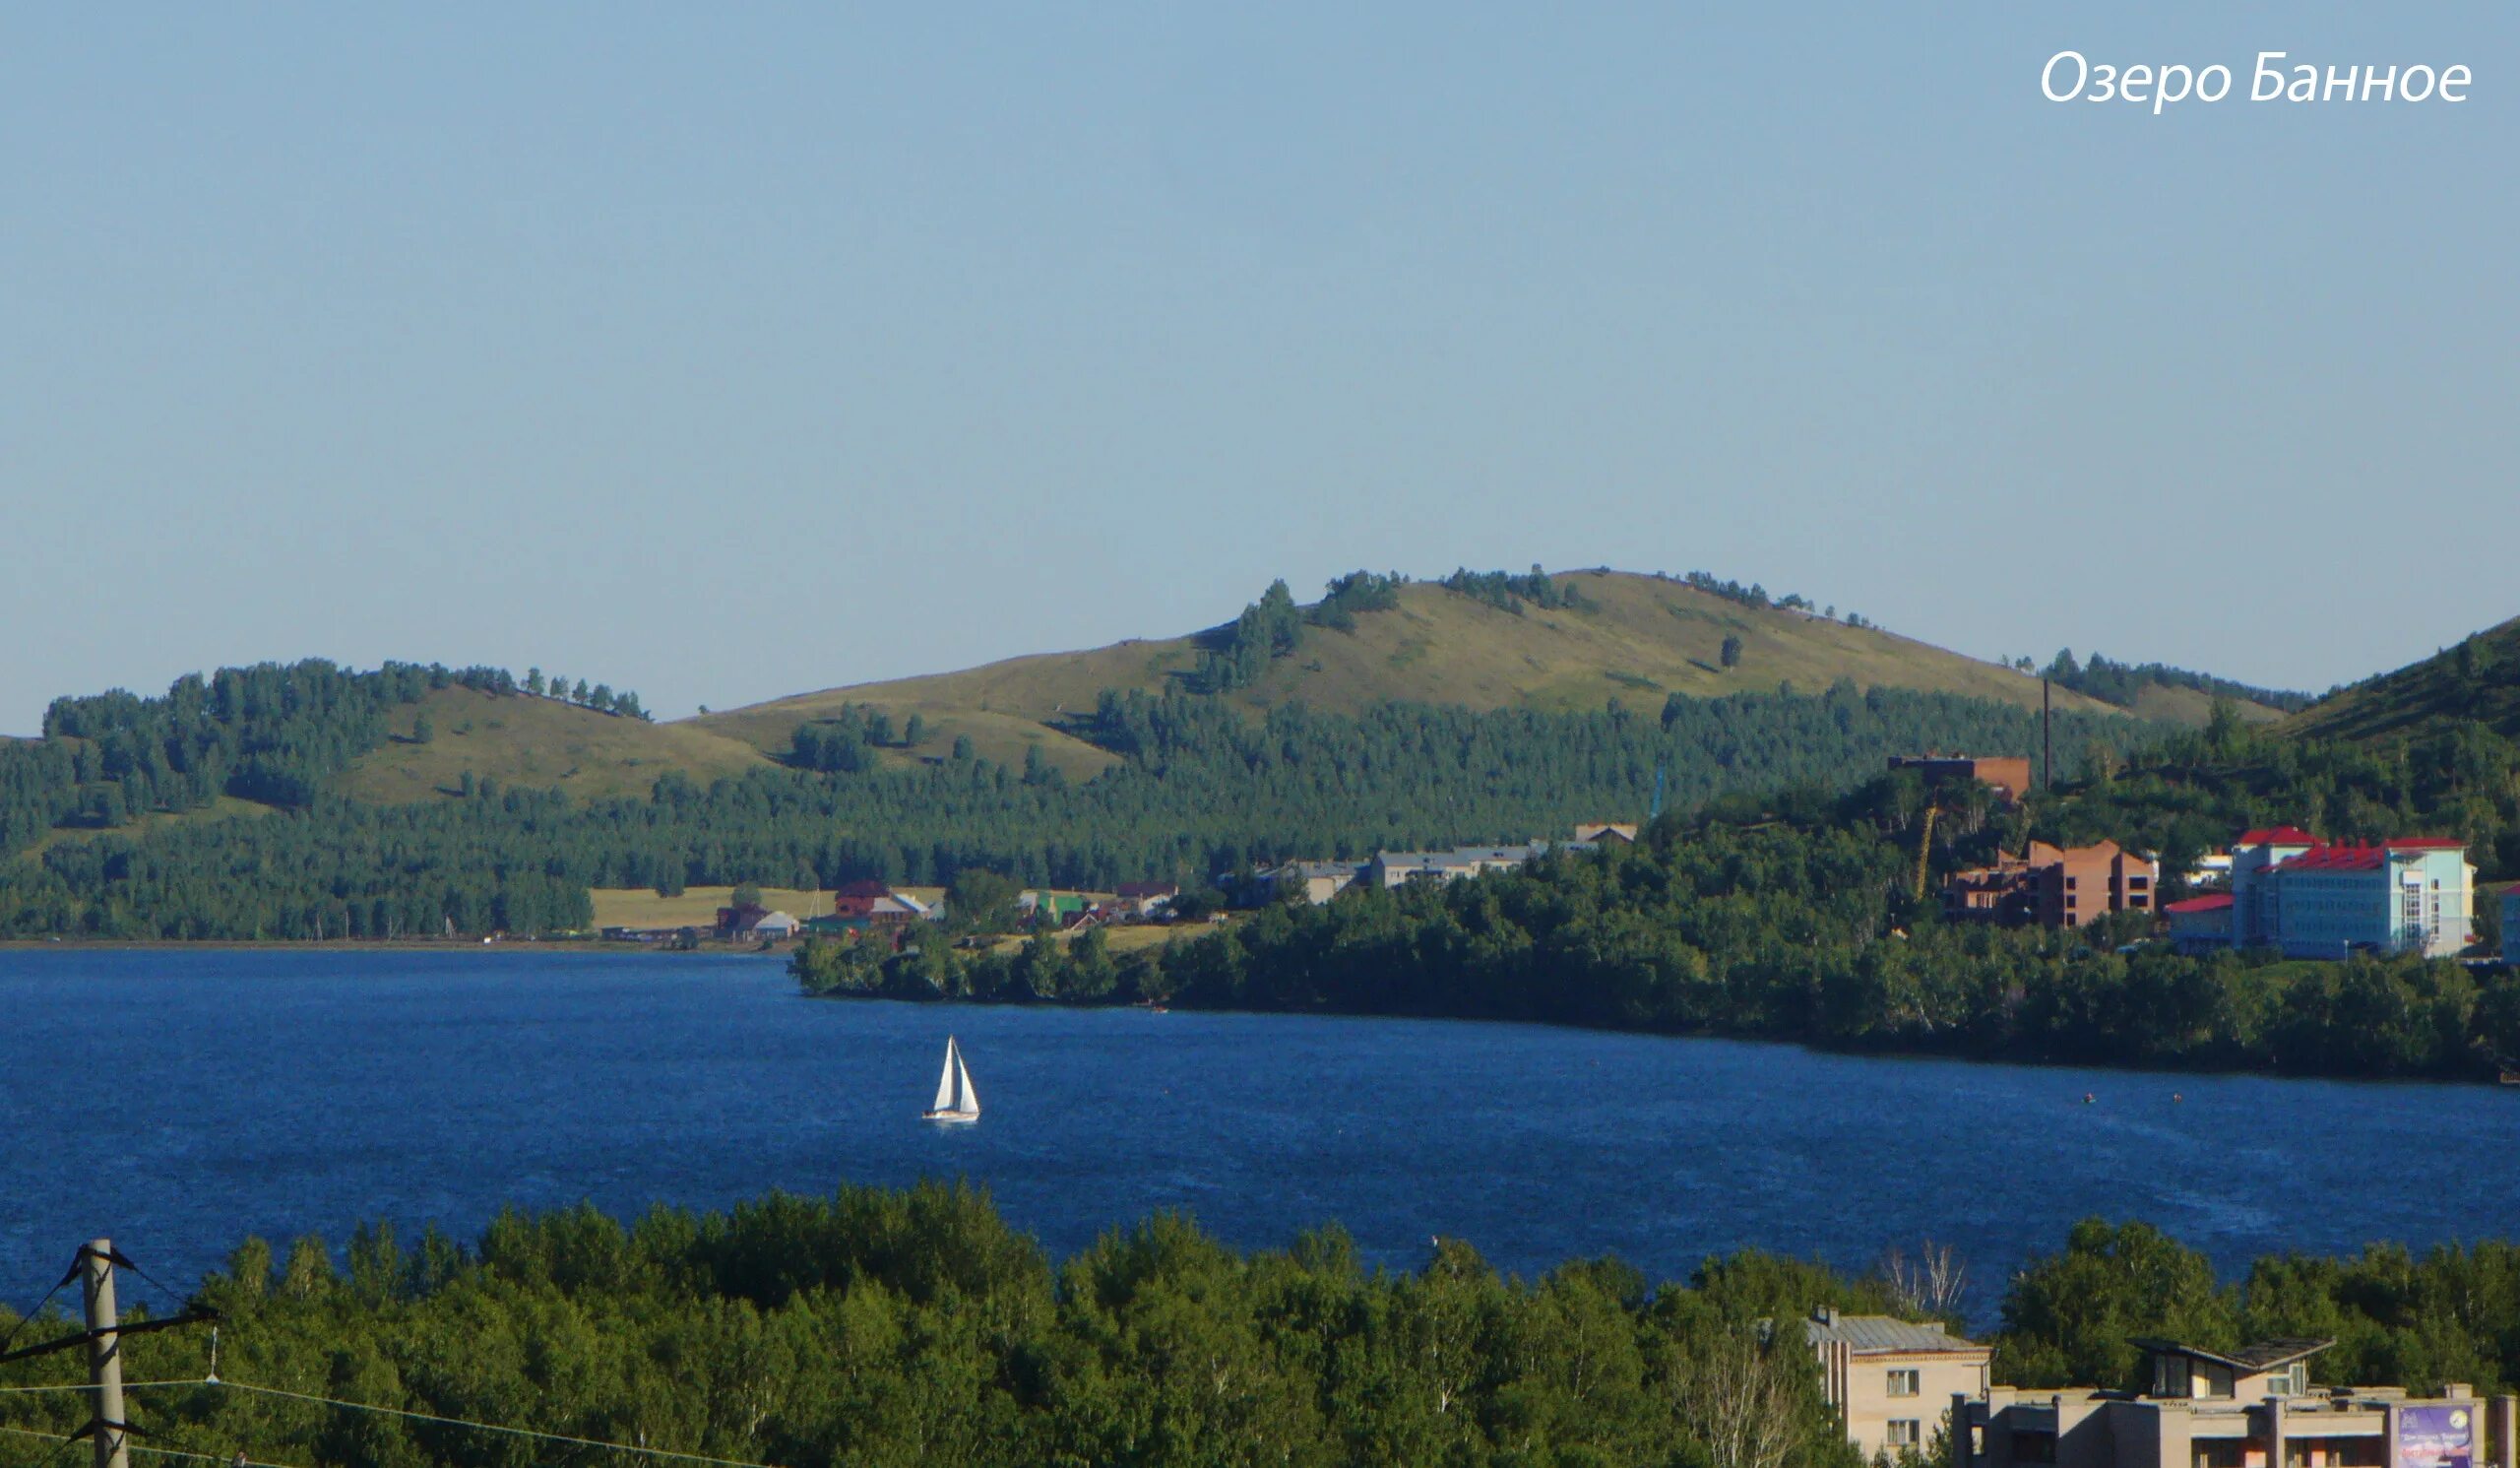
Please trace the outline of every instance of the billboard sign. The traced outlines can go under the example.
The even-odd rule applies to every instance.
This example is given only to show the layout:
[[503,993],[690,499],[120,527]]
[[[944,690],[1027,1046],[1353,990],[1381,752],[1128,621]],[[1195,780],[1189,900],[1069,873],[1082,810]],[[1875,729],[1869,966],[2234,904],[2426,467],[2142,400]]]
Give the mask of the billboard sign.
[[2475,1410],[2470,1406],[2464,1404],[2444,1406],[2410,1406],[2397,1409],[2398,1452],[2396,1468],[2475,1468]]

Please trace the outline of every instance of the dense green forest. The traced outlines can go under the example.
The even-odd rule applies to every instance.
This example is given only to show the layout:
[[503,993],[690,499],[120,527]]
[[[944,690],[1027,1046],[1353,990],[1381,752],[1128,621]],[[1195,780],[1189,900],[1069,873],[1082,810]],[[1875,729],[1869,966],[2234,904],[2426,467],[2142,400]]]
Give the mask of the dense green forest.
[[[634,1458],[273,1396],[259,1388],[753,1463],[1094,1465],[1344,1464],[1859,1468],[1820,1396],[1817,1368],[1795,1323],[1820,1306],[1960,1319],[1970,1306],[1890,1257],[1860,1276],[1755,1250],[1708,1260],[1686,1281],[1656,1285],[1616,1259],[1574,1260],[1531,1281],[1500,1276],[1465,1242],[1439,1239],[1412,1271],[1369,1269],[1335,1226],[1262,1251],[1229,1249],[1183,1218],[1159,1215],[1056,1262],[971,1189],[929,1183],[902,1192],[849,1187],[830,1199],[773,1195],[721,1214],[656,1209],[626,1228],[590,1208],[498,1219],[469,1247],[432,1232],[406,1249],[384,1226],[359,1230],[342,1262],[314,1238],[282,1251],[249,1240],[196,1296],[220,1314],[219,1384],[137,1389],[132,1417],[154,1449],[306,1465],[499,1467]],[[2221,1347],[2272,1336],[2335,1336],[2340,1344],[2314,1363],[2322,1380],[2501,1388],[2520,1379],[2520,1250],[2496,1242],[2412,1253],[2380,1245],[2352,1259],[2269,1256],[2227,1285],[2201,1256],[2144,1225],[2090,1221],[2009,1282],[1996,1308],[1996,1380],[2029,1386],[2133,1384],[2132,1334],[2167,1333]],[[0,1394],[0,1463],[52,1464],[87,1409],[80,1392]],[[124,1341],[129,1380],[197,1381],[210,1372],[208,1330],[188,1327]],[[78,1383],[85,1362],[67,1352],[0,1367],[0,1388]],[[0,1308],[0,1331],[27,1341],[71,1328],[56,1312],[26,1327]]]
[[[1145,998],[1198,1006],[1476,1017],[1764,1038],[2020,1060],[2264,1070],[2332,1075],[2491,1077],[2500,1057],[2520,1054],[2520,972],[2406,957],[2359,957],[2347,963],[2279,963],[2263,953],[2182,957],[2155,945],[2120,951],[2150,926],[2141,915],[2073,932],[1945,925],[1912,887],[1926,792],[1904,771],[1838,794],[1812,784],[1758,798],[1732,794],[1657,823],[1638,847],[1550,857],[1515,872],[1271,907],[1216,933],[1114,959],[1098,943],[1038,940],[1013,953],[972,954],[936,944],[896,955],[849,944],[812,945],[794,963],[810,991],[1010,1001],[1128,1002]],[[2106,835],[2181,859],[2253,823],[2307,822],[2344,837],[2421,830],[2462,835],[2505,862],[2515,856],[2517,748],[2473,728],[2384,751],[2254,737],[2227,718],[2125,770],[2095,750],[2093,779],[2006,811],[1981,787],[1941,815],[1930,860],[1938,870],[1984,861],[2035,834],[2080,842]]]
[[[1844,784],[1915,748],[2028,749],[2034,717],[2010,705],[1900,690],[1745,693],[1709,701],[1673,697],[1658,719],[1613,709],[1591,713],[1490,712],[1392,703],[1350,718],[1286,707],[1255,720],[1196,693],[1109,695],[1075,731],[1124,757],[1110,772],[1076,784],[1038,760],[1021,770],[968,757],[908,766],[864,757],[891,730],[839,720],[799,739],[793,768],[702,785],[668,772],[646,798],[592,801],[467,778],[461,796],[407,805],[360,804],[329,793],[333,776],[387,736],[382,710],[449,679],[504,694],[506,673],[397,667],[369,674],[305,664],[182,681],[162,700],[120,695],[56,704],[50,738],[0,746],[0,830],[13,854],[64,821],[107,828],[0,862],[0,934],[193,938],[315,938],[569,929],[588,922],[587,888],[742,882],[823,887],[861,877],[940,883],[967,866],[989,866],[1027,881],[1100,887],[1150,876],[1203,885],[1214,873],[1264,861],[1561,834],[1576,820],[1642,816],[1662,769],[1671,809],[1791,780]],[[2107,715],[2059,718],[2066,747],[2116,756],[2161,737],[2163,728]],[[113,820],[195,806],[225,793],[279,807],[267,818],[115,827]]]

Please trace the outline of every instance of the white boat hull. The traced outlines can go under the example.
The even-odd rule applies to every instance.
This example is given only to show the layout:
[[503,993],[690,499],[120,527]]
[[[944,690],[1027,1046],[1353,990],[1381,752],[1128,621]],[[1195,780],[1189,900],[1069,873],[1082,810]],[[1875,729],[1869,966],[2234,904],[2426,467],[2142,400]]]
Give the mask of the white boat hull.
[[948,1111],[929,1111],[922,1114],[922,1119],[927,1121],[949,1123],[976,1123],[979,1118],[977,1112],[968,1113]]

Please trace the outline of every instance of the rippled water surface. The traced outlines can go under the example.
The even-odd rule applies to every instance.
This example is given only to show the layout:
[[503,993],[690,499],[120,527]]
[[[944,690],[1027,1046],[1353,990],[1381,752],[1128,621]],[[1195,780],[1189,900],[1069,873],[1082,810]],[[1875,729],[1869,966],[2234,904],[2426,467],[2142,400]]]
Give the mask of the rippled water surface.
[[[2350,1250],[2376,1237],[2419,1243],[2512,1233],[2510,1164],[2520,1091],[2005,1067],[1822,1054],[1785,1047],[1465,1023],[1137,1011],[960,1008],[799,998],[775,961],[656,955],[23,950],[0,952],[0,1298],[25,1305],[56,1279],[78,1241],[103,1232],[158,1276],[188,1282],[245,1235],[346,1237],[366,1218],[473,1235],[501,1204],[719,1205],[762,1191],[961,1176],[985,1183],[1013,1221],[1061,1252],[1154,1209],[1183,1209],[1237,1245],[1281,1245],[1301,1227],[1337,1219],[1376,1261],[1414,1267],[1431,1235],[1466,1237],[1502,1267],[1532,1273],[1572,1255],[1617,1252],[1657,1276],[1683,1275],[1702,1255],[1751,1244],[1856,1266],[1927,1235],[1957,1243],[1989,1287],[2086,1214],[2151,1218],[2234,1269],[2267,1249]],[[960,1035],[986,1114],[973,1128],[922,1124],[948,1031]]]

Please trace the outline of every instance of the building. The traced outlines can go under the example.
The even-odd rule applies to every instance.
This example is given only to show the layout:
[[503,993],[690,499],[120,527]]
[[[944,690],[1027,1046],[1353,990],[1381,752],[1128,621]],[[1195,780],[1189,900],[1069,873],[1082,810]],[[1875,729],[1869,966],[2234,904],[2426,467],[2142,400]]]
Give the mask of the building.
[[782,911],[774,910],[755,920],[744,935],[750,938],[765,941],[783,941],[795,938],[802,926],[794,917]]
[[1890,771],[1913,770],[1922,776],[1929,790],[1938,790],[1947,785],[1974,780],[1990,788],[2003,804],[2017,804],[2032,789],[2031,760],[2025,756],[1983,757],[1928,755],[1894,755],[1887,760]]
[[1360,879],[1368,885],[1388,890],[1414,880],[1459,880],[1492,871],[1516,869],[1548,851],[1547,843],[1536,841],[1512,846],[1458,847],[1447,851],[1414,852],[1379,852],[1368,862]]
[[1947,1333],[1939,1322],[1918,1323],[1882,1315],[1844,1315],[1824,1307],[1803,1323],[1805,1338],[1821,1367],[1824,1397],[1840,1413],[1849,1440],[1867,1458],[1907,1450],[1922,1451],[1953,1398],[1984,1396],[1991,1349]]
[[1573,833],[1573,845],[1589,847],[1611,841],[1632,845],[1637,839],[1639,827],[1633,822],[1586,822],[1575,825]]
[[2334,958],[2363,952],[2455,956],[2471,941],[2474,869],[2461,842],[2448,838],[2398,838],[2375,844],[2331,843],[2292,826],[2244,833],[2232,851],[2232,943],[2241,947],[2274,947],[2290,957]]
[[2225,1353],[2167,1340],[2135,1340],[2147,1355],[2152,1386],[2140,1394],[2086,1388],[2029,1390],[1995,1386],[1974,1400],[1964,1393],[1953,1396],[1948,1468],[2514,1468],[2514,1397],[2480,1400],[2464,1385],[2449,1384],[2435,1397],[2416,1397],[2397,1387],[2321,1388],[2309,1385],[2308,1363],[2331,1341],[2276,1339]]
[[1952,921],[1991,921],[2009,925],[2036,925],[2053,927],[2078,927],[2112,913],[2153,911],[2157,895],[2158,863],[2106,840],[2088,847],[2063,848],[2034,840],[2022,858],[2004,857],[1995,865],[1962,870],[1948,878],[1943,889],[1943,916]]
[[769,910],[756,903],[744,903],[718,908],[714,933],[723,940],[734,940],[748,935],[755,924],[769,915]]
[[1118,885],[1113,906],[1122,917],[1152,919],[1166,916],[1172,902],[1180,892],[1176,882],[1125,882]]
[[2170,936],[2177,952],[2192,955],[2208,953],[2232,946],[2234,899],[2230,892],[2217,892],[2168,904],[2161,909],[2169,923]]
[[812,930],[821,931],[831,928],[851,931],[899,927],[929,916],[927,907],[879,880],[863,879],[843,884],[834,890],[831,922],[808,925]]
[[2320,844],[2318,838],[2297,827],[2286,826],[2245,831],[2235,843],[2230,853],[2229,880],[2235,901],[2231,939],[2238,947],[2269,947],[2278,945],[2274,910],[2274,888],[2269,874],[2276,865]]
[[1283,894],[1291,888],[1299,888],[1307,901],[1315,905],[1324,904],[1355,882],[1361,870],[1357,863],[1347,862],[1297,861],[1287,862],[1256,875],[1255,883],[1266,885],[1273,894]]

